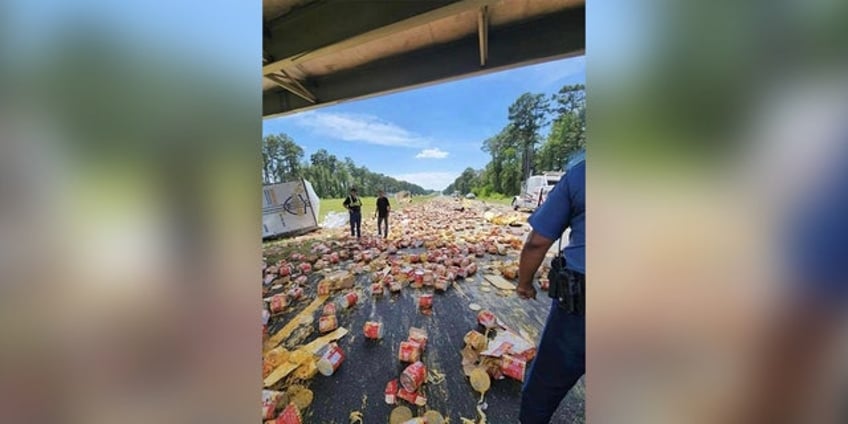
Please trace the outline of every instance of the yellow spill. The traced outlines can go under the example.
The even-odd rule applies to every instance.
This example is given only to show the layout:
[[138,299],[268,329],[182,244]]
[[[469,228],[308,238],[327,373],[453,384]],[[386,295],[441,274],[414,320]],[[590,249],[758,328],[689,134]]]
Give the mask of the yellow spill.
[[485,424],[487,423],[487,419],[486,415],[483,411],[482,408],[482,404],[478,404],[477,409],[480,418],[477,424]]

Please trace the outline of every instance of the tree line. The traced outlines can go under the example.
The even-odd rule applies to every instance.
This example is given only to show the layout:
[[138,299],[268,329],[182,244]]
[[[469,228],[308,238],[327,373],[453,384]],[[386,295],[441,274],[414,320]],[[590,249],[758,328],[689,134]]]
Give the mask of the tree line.
[[321,149],[310,155],[308,162],[303,160],[304,150],[296,144],[292,138],[283,133],[264,136],[262,146],[262,178],[263,184],[274,184],[303,178],[310,182],[319,198],[338,198],[346,196],[351,188],[355,187],[361,196],[376,196],[379,190],[384,190],[388,193],[407,191],[414,195],[428,194],[430,191],[414,184],[371,171],[363,166],[357,166],[349,156],[341,160],[324,149]]
[[[508,123],[500,132],[482,142],[482,150],[490,155],[490,162],[482,169],[467,168],[444,192],[448,194],[458,191],[463,194],[472,192],[479,196],[502,195],[518,195],[522,184],[530,175],[547,171],[563,171],[568,158],[585,147],[586,107],[585,86],[581,84],[563,86],[558,92],[548,96],[543,94],[525,93],[518,97],[508,110]],[[550,125],[550,129],[545,137],[541,136],[540,131]]]

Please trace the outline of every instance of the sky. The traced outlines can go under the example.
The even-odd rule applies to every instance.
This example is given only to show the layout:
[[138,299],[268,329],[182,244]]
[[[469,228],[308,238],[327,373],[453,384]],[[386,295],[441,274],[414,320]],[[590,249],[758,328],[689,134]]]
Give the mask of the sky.
[[349,102],[263,121],[263,135],[285,133],[304,149],[304,159],[321,148],[341,159],[349,156],[356,163],[371,170],[420,185],[426,189],[443,190],[468,167],[480,169],[488,162],[488,154],[481,150],[482,142],[500,131],[507,123],[508,106],[524,92],[551,94],[566,84],[585,83],[585,57],[581,56],[528,66],[367,99]]

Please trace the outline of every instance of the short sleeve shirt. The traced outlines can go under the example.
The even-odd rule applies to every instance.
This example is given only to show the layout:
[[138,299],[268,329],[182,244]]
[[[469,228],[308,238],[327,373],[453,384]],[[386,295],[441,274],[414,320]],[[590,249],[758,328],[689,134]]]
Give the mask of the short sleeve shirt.
[[556,240],[560,238],[567,228],[571,229],[568,242],[562,252],[566,262],[566,268],[585,274],[585,159],[578,162],[566,172],[548,196],[545,202],[529,217],[529,223],[535,232],[551,240]]
[[848,148],[842,150],[842,156],[837,163],[844,165],[832,170],[827,181],[805,200],[802,207],[797,210],[793,221],[788,226],[790,238],[786,244],[789,264],[793,267],[790,271],[793,279],[800,285],[799,289],[809,298],[817,299],[825,304],[842,307],[848,304]]
[[378,198],[376,203],[378,214],[381,216],[386,216],[388,215],[388,211],[390,204],[388,198],[384,197],[379,197],[381,198]]

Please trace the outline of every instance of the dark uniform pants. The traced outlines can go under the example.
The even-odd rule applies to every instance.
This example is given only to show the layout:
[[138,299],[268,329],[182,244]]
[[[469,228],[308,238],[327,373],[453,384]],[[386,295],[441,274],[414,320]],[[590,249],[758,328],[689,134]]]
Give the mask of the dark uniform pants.
[[350,220],[351,236],[360,237],[361,213],[361,211],[350,211]]
[[377,221],[378,229],[378,234],[382,234],[383,236],[387,236],[388,234],[388,214],[384,215],[380,214],[378,214],[378,223]]
[[543,332],[536,356],[532,362],[528,378],[523,387],[519,418],[522,424],[547,424],[563,398],[585,372],[585,314],[570,314],[558,306],[558,302],[554,300]]

